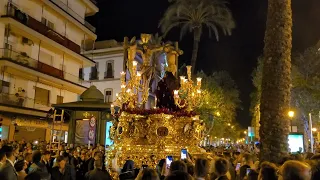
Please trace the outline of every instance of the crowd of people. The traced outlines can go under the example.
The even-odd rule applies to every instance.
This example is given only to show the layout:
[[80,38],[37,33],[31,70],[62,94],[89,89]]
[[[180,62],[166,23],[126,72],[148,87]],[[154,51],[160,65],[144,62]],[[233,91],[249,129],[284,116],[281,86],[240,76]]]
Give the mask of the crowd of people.
[[[264,180],[316,180],[320,179],[320,154],[314,154],[310,153],[304,154],[296,154],[284,157],[279,164],[275,164],[268,162],[259,162],[257,155],[257,151],[244,146],[235,148],[207,148],[208,153],[204,156],[195,158],[190,155],[182,161],[178,156],[169,166],[165,159],[160,160],[156,168],[144,166],[140,167],[135,167],[135,163],[131,160],[127,160],[123,167],[119,168],[107,169],[104,164],[105,147],[98,145],[94,147],[78,146],[71,148],[63,143],[58,150],[50,150],[56,146],[54,144],[50,149],[48,144],[41,142],[36,145],[31,143],[19,142],[9,142],[1,141],[0,146],[0,180],[50,180],[109,180],[113,179],[128,180],[181,180]],[[113,177],[109,173],[118,175]],[[240,151],[239,152],[239,148],[244,148]]]

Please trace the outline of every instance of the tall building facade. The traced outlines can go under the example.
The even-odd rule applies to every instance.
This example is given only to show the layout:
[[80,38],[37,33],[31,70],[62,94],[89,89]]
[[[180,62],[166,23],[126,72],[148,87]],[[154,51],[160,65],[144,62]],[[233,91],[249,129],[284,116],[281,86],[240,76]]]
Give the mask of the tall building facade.
[[[81,54],[84,52],[86,42],[94,42],[96,38],[95,32],[95,28],[85,21],[85,17],[93,15],[99,10],[94,0],[0,0],[0,107],[1,139],[16,140],[24,139],[29,141],[34,140],[50,140],[51,126],[47,116],[52,104],[76,101],[81,93],[87,89],[82,84],[80,69],[93,66],[95,63],[87,57]],[[63,134],[67,134],[68,125],[64,124],[62,128]],[[63,136],[61,140],[66,140]]]
[[[124,71],[124,49],[122,44],[114,40],[108,40],[102,41],[95,42],[93,50],[88,50],[83,54],[96,62],[95,66],[91,67],[84,68],[82,72],[82,77],[84,81],[83,85],[87,87],[93,85],[104,94],[105,102],[112,103],[116,98],[116,94],[120,92],[121,90],[120,72]],[[91,47],[94,45],[87,45],[87,47]]]

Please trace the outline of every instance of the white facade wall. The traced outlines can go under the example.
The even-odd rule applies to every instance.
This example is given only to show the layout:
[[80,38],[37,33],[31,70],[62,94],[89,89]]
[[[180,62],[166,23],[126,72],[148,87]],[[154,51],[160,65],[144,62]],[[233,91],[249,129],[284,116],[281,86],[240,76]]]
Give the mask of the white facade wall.
[[[4,77],[0,77],[5,81],[10,83],[9,90],[9,92],[10,98],[14,98],[15,93],[17,93],[19,88],[21,88],[25,90],[26,91],[25,96],[26,99],[24,103],[24,107],[33,108],[46,111],[50,109],[50,105],[52,104],[56,104],[57,102],[57,96],[63,96],[63,102],[72,102],[76,100],[78,95],[78,94],[65,90],[63,90],[50,86],[37,82],[28,80],[23,78],[12,75],[13,74],[4,73]],[[49,96],[49,104],[47,105],[38,104],[34,102],[35,96],[35,87],[37,87],[48,90],[50,91]]]
[[[37,61],[39,61],[60,70],[64,71],[64,79],[80,84],[79,79],[79,69],[83,67],[83,61],[67,54],[63,54],[62,50],[50,45],[50,43],[42,44],[38,40],[29,45],[25,44],[22,44],[22,37],[18,31],[8,37],[10,38],[5,37],[5,24],[0,23],[0,56],[2,56],[4,51],[5,43],[9,43],[12,47],[12,51],[17,53],[17,55],[22,52],[26,53],[30,57],[28,66],[35,67],[37,66]],[[63,96],[63,103],[77,101],[79,95],[70,91],[57,88],[60,84],[55,84],[59,82],[49,82],[47,85],[30,79],[20,74],[19,76],[6,72],[2,72],[3,68],[0,67],[0,79],[9,83],[9,93],[5,92],[10,98],[14,98],[19,88],[26,90],[25,96],[24,107],[33,108],[47,111],[50,107],[51,104],[57,104],[57,95]],[[42,18],[44,18],[54,24],[53,30],[72,41],[80,46],[82,45],[84,40],[89,37],[85,31],[77,24],[71,21],[64,14],[55,10],[55,5],[51,7],[49,2],[47,6],[43,0],[10,0],[17,7],[30,16],[41,22]],[[64,5],[68,4],[67,8],[70,15],[83,23],[86,11],[86,5],[80,0],[54,0],[58,6],[60,4],[62,9],[66,9]],[[35,97],[35,86],[50,91],[49,96],[49,104],[47,105],[36,104],[34,101]],[[6,8],[8,0],[0,0],[0,15],[4,15],[7,10]],[[46,56],[40,56],[41,52],[45,52]],[[91,35],[90,38],[92,39],[94,36]],[[1,92],[0,97],[4,95]],[[39,78],[43,78],[40,74]],[[53,86],[48,84],[54,84]]]
[[[123,53],[118,54],[101,56],[95,55],[94,56],[93,60],[98,63],[98,80],[89,80],[89,77],[91,72],[91,68],[84,68],[83,72],[84,74],[84,78],[85,82],[82,84],[87,87],[94,85],[105,95],[106,90],[111,90],[112,92],[112,100],[113,102],[116,98],[116,93],[119,93],[121,90],[120,72],[124,71],[123,70],[123,62],[124,58]],[[106,72],[107,64],[107,62],[113,62],[113,66],[114,70],[113,72],[114,78],[110,78],[106,79],[104,77],[104,72]]]
[[[26,0],[12,0],[12,3],[16,5],[20,9],[37,20],[41,22],[41,18],[45,18],[54,24],[54,28],[53,29],[61,35],[66,37],[72,41],[80,46],[82,45],[82,41],[87,39],[87,37],[83,31],[74,24],[70,22],[68,22],[66,18],[53,10],[50,6],[41,6],[41,0],[34,1]],[[71,8],[74,14],[70,13],[68,14],[72,15],[81,22],[83,23],[85,14],[86,6],[79,0],[68,0],[68,8]],[[4,14],[6,10],[5,7],[7,3],[2,2],[4,1],[7,2],[7,0],[3,0],[0,4],[4,4],[0,9],[0,14]],[[61,0],[56,0],[56,1],[61,3]]]

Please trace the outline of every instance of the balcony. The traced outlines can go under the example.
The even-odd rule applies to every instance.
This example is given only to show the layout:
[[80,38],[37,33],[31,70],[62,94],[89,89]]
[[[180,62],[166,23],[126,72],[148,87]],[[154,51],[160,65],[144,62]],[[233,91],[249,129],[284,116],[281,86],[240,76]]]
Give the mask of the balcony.
[[25,25],[43,35],[58,43],[67,48],[78,54],[80,54],[80,46],[72,41],[56,32],[52,29],[48,27],[32,17],[28,15],[22,11],[16,6],[11,3],[8,3],[6,15],[2,16],[3,17],[10,17]]
[[[65,12],[71,16],[76,20],[82,24],[87,28],[94,33],[96,32],[96,28],[93,26],[88,22],[81,16],[74,11],[66,4],[60,0],[48,0],[57,6]],[[91,0],[92,3],[95,0]],[[96,4],[96,3],[97,2],[93,3]]]
[[39,61],[28,56],[27,53],[23,52],[18,52],[5,48],[0,48],[0,60],[7,60],[16,64],[18,64],[22,66],[27,67],[34,70],[45,74],[48,75],[74,83],[79,83],[79,77],[76,76],[63,71],[52,66]]
[[19,93],[14,94],[0,93],[0,104],[2,104],[16,107],[20,107],[36,109],[40,110],[47,111],[51,108],[51,104],[46,104],[36,103],[34,99],[26,97],[24,97],[18,94]]

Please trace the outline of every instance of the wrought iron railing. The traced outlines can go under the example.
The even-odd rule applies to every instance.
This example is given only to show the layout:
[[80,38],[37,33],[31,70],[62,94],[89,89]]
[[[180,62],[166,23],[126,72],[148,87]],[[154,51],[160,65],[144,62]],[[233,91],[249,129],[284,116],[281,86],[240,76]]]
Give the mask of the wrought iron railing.
[[[74,11],[66,4],[60,0],[50,0],[52,3],[59,7],[74,18],[75,19],[81,23],[90,30],[95,33],[96,29],[95,27],[90,24],[90,23],[85,20],[85,18],[78,14]],[[92,0],[90,1],[94,2]],[[93,3],[96,4],[96,3],[97,2]]]
[[0,104],[2,104],[14,106],[21,107],[30,108],[47,111],[51,108],[51,104],[50,103],[46,103],[30,98],[26,97],[21,94],[17,93],[13,94],[4,93],[0,93]]
[[19,52],[6,48],[0,48],[0,60],[4,59],[12,62],[32,69],[43,73],[52,76],[62,79],[70,81],[76,83],[80,83],[80,81],[79,77],[54,67],[45,63],[44,64],[45,60],[40,61],[32,58],[25,52]]
[[45,25],[26,13],[19,9],[18,6],[12,3],[8,3],[7,6],[7,11],[5,16],[8,16],[16,20],[32,29],[49,38],[56,42],[73,51],[79,54],[80,54],[80,46],[69,39],[50,28]]

